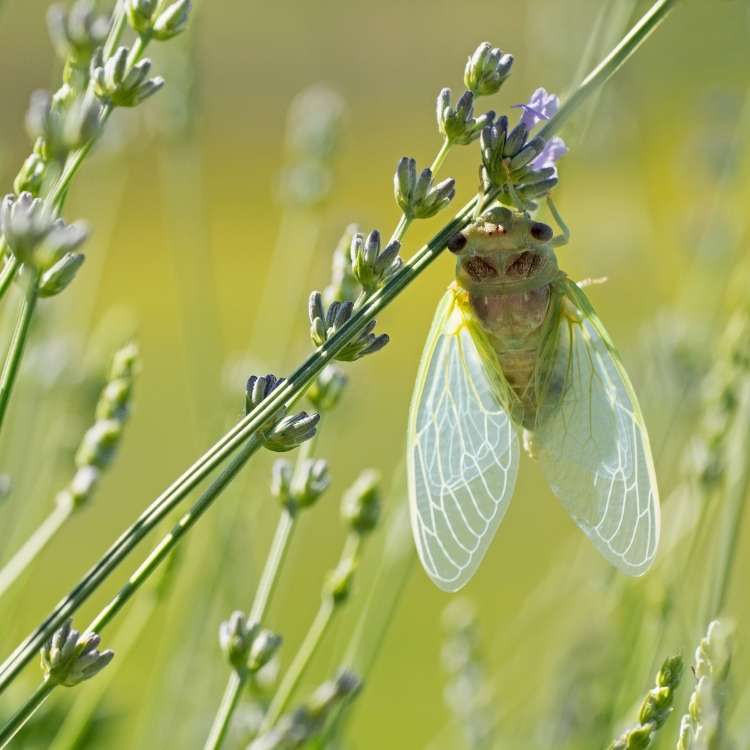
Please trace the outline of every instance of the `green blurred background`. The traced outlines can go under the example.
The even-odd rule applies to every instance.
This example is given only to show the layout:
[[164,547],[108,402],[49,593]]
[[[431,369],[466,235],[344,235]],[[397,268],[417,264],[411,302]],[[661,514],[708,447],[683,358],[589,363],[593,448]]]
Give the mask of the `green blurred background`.
[[[2,556],[8,555],[50,509],[55,492],[69,476],[71,455],[93,409],[92,394],[113,348],[134,330],[145,362],[122,452],[93,505],[69,524],[7,600],[0,624],[3,654],[40,619],[142,508],[242,413],[242,377],[254,368],[289,368],[307,352],[307,291],[327,284],[331,251],[348,222],[389,232],[398,218],[391,187],[393,168],[403,154],[428,164],[439,145],[433,115],[435,94],[444,85],[460,91],[465,57],[483,39],[515,53],[514,74],[492,106],[503,112],[541,85],[564,96],[646,5],[628,0],[466,1],[261,3],[245,0],[203,1],[197,7],[190,34],[155,51],[156,69],[167,77],[167,88],[135,113],[116,112],[110,134],[76,180],[65,212],[92,225],[87,264],[67,294],[44,303],[27,365],[0,446],[3,470],[14,477],[14,490],[0,506]],[[675,485],[696,411],[697,385],[725,316],[724,298],[735,258],[746,254],[749,15],[746,1],[685,1],[605,89],[563,132],[572,150],[562,163],[557,203],[573,232],[573,242],[560,252],[560,265],[574,278],[608,276],[590,295],[624,355],[651,429],[663,496]],[[247,609],[278,513],[267,490],[271,459],[260,456],[192,533],[177,571],[174,594],[154,617],[105,698],[106,747],[201,747],[228,673],[217,646],[217,626],[235,608]],[[500,723],[535,731],[566,640],[609,615],[603,603],[613,580],[526,460],[511,510],[468,593],[477,605]],[[340,409],[322,429],[319,453],[330,460],[335,483],[320,507],[304,518],[269,619],[292,653],[317,606],[322,575],[337,559],[343,531],[337,515],[339,494],[366,465],[381,469],[386,487],[400,466],[410,392],[434,305],[453,276],[451,259],[441,257],[378,321],[393,341],[382,353],[348,367],[352,384]],[[451,720],[442,703],[440,613],[449,600],[415,567],[349,730],[357,748],[452,746],[445,734]],[[284,209],[278,199],[288,106],[297,93],[322,80],[340,94],[347,108],[330,198],[312,214],[287,209],[284,260],[269,274]],[[32,89],[56,87],[60,70],[45,33],[46,1],[6,0],[0,12],[1,101],[0,172],[6,191],[29,148],[22,121]],[[336,669],[383,552],[373,541],[352,606],[336,626],[303,686],[305,693]],[[476,184],[477,148],[452,152],[444,173],[458,178],[458,201],[468,200]],[[146,552],[145,545],[84,608],[76,623],[83,625]],[[747,550],[739,561],[730,611],[738,619],[746,614]],[[441,224],[439,219],[416,226],[407,243],[407,256]],[[294,244],[304,248],[318,231],[313,257],[295,263]],[[629,697],[633,702],[652,680],[647,669]],[[664,644],[665,653],[692,648],[689,641]],[[33,666],[16,699],[38,679]],[[45,708],[52,717],[69,695]],[[96,679],[78,690],[97,691]]]

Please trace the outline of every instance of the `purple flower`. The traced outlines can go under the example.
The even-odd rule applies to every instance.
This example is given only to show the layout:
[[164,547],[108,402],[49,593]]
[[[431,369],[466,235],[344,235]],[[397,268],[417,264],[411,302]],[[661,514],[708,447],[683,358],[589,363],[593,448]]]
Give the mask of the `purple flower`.
[[[557,95],[549,93],[545,88],[539,87],[532,94],[527,104],[519,104],[514,106],[523,110],[521,121],[529,132],[540,122],[548,120],[557,112],[559,106],[559,99]],[[555,169],[554,176],[557,177],[556,163],[558,159],[567,153],[567,148],[562,138],[556,136],[547,140],[542,151],[529,165],[533,170],[537,171],[547,168]]]
[[555,169],[554,176],[557,176],[556,161],[567,153],[568,149],[563,139],[558,136],[555,136],[546,141],[542,151],[539,154],[530,164],[531,168],[537,171],[547,168],[551,168]]
[[523,110],[521,121],[526,127],[530,131],[535,125],[541,121],[550,119],[557,111],[559,107],[559,99],[556,95],[548,93],[545,88],[539,87],[533,93],[527,104],[518,104],[514,106]]

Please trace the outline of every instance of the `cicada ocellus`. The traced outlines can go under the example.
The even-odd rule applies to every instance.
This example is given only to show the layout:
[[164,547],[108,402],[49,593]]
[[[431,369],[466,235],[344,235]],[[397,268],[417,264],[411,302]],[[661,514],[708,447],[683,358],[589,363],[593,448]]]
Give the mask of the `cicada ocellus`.
[[506,511],[516,483],[521,441],[541,468],[553,492],[605,558],[629,575],[641,575],[652,564],[658,544],[660,520],[657,486],[648,436],[634,390],[613,344],[582,289],[559,270],[554,249],[568,238],[566,229],[555,238],[551,226],[534,220],[528,214],[501,206],[491,209],[450,241],[449,248],[457,257],[456,279],[441,300],[422,356],[410,411],[408,438],[408,475],[412,526],[420,558],[431,579],[443,590],[456,591],[472,577]]

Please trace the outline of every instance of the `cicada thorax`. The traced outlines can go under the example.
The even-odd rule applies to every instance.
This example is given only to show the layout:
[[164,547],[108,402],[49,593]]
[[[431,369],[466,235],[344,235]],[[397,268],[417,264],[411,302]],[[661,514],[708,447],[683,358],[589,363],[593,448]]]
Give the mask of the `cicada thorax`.
[[532,430],[537,420],[540,402],[553,381],[554,357],[549,356],[550,335],[556,334],[561,312],[561,296],[557,288],[561,277],[553,247],[548,244],[552,234],[551,228],[526,216],[501,208],[486,214],[452,241],[450,247],[457,255],[456,282],[461,291],[461,305],[477,345],[490,366],[501,371],[498,395],[517,423]]

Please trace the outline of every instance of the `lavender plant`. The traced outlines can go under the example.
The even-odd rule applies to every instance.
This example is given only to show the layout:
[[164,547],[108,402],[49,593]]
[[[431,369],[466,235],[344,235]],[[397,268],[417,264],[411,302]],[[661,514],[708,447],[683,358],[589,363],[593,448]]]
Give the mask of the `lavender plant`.
[[[358,339],[377,314],[403,291],[442,251],[450,238],[466,225],[481,199],[474,198],[391,278],[386,284],[363,303],[337,331],[327,338],[326,345],[314,353],[287,379],[168,487],[120,538],[74,589],[0,667],[0,689],[7,685],[32,657],[35,650],[63,619],[76,610],[112,571],[134,546],[194,488],[232,453],[238,453],[227,469],[234,474],[257,449],[256,433],[280,407],[292,405],[304,392],[313,378],[352,341]],[[592,92],[612,75],[658,25],[675,3],[664,0],[655,4],[619,45],[582,84],[582,92]],[[541,130],[539,136],[548,135],[584,101],[586,95],[580,92],[571,102],[566,102]],[[403,228],[393,234],[403,234]]]
[[[0,376],[0,427],[5,415],[38,299],[59,294],[72,282],[85,257],[78,250],[87,235],[81,224],[66,224],[60,217],[71,181],[99,137],[114,108],[135,106],[163,86],[162,78],[149,78],[151,61],[141,58],[150,40],[167,40],[184,30],[190,7],[190,0],[179,0],[171,4],[118,3],[112,22],[97,15],[89,2],[81,2],[68,14],[60,8],[54,8],[50,15],[50,28],[56,48],[64,58],[63,84],[54,95],[37,91],[32,98],[27,120],[29,131],[34,139],[34,150],[25,162],[14,183],[15,192],[4,199],[0,213],[3,265],[0,275],[0,298],[17,276],[25,292]],[[126,12],[138,36],[132,48],[116,47],[124,31]]]
[[457,599],[444,610],[444,624],[446,635],[443,651],[443,663],[449,678],[444,693],[445,703],[454,716],[467,750],[486,750],[495,746],[496,721],[492,711],[493,691],[488,679],[479,641],[477,616],[470,602],[463,599]]
[[[485,42],[468,60],[464,80],[467,89],[454,104],[447,89],[438,95],[438,127],[443,141],[430,167],[418,173],[414,158],[400,159],[394,177],[394,190],[401,217],[386,244],[376,230],[365,236],[353,231],[348,254],[341,251],[330,294],[312,293],[309,306],[310,335],[316,351],[285,380],[269,375],[248,380],[246,415],[145,510],[70,593],[0,667],[0,692],[7,687],[43,644],[47,643],[44,682],[0,734],[7,742],[56,685],[71,685],[96,673],[111,657],[97,651],[99,635],[261,447],[283,452],[310,445],[321,416],[293,410],[305,393],[321,412],[332,408],[341,390],[342,377],[329,367],[332,361],[352,362],[379,351],[389,342],[386,334],[376,333],[375,317],[441,253],[451,237],[500,196],[529,211],[556,181],[554,162],[562,147],[551,135],[588,96],[605,82],[656,27],[675,3],[660,0],[555,114],[543,112],[548,119],[533,139],[526,139],[537,109],[545,110],[546,101],[532,102],[522,114],[523,131],[508,131],[507,121],[489,112],[474,116],[478,98],[495,94],[510,73],[513,59]],[[25,297],[0,379],[0,425],[10,395],[38,298],[62,292],[79,269],[82,229],[59,220],[70,183],[115,108],[136,106],[161,88],[163,80],[150,77],[150,63],[141,57],[149,41],[170,39],[184,29],[191,3],[180,0],[171,4],[149,0],[119,2],[102,49],[96,49],[102,30],[96,16],[84,14],[87,46],[70,36],[82,26],[63,20],[54,28],[68,40],[65,91],[59,103],[38,97],[32,118],[38,146],[18,185],[27,190],[3,202],[2,229],[6,255],[1,292],[18,276],[25,286]],[[339,701],[357,690],[357,681],[343,676],[293,715],[281,717],[339,607],[346,601],[364,540],[377,521],[378,498],[373,477],[365,475],[345,498],[344,513],[350,532],[339,563],[325,585],[320,609],[268,708],[252,748],[297,747],[317,733]],[[282,516],[251,611],[232,615],[222,630],[223,648],[233,669],[226,712],[220,714],[215,747],[219,745],[243,681],[257,673],[279,645],[278,638],[262,626],[298,510],[315,502],[327,483],[325,465],[303,453],[296,466],[277,464],[273,488],[283,505]],[[80,638],[68,620],[139,542],[203,480],[226,461],[225,468],[91,623],[90,634]],[[412,222],[435,216],[451,202],[457,189],[453,180],[434,181],[450,150],[481,139],[483,170],[481,190],[406,263],[398,256]],[[132,48],[116,48],[127,22],[137,36]],[[660,725],[653,707],[640,717],[655,730]]]
[[23,573],[72,516],[92,500],[102,475],[112,463],[122,438],[124,427],[130,414],[134,379],[139,365],[137,347],[130,343],[115,354],[109,376],[96,405],[95,422],[85,433],[75,457],[76,470],[68,485],[56,495],[54,509],[29,538],[0,570],[0,597],[4,594]]
[[[224,741],[243,690],[248,680],[253,681],[268,660],[255,658],[252,652],[259,640],[266,644],[275,643],[274,650],[280,645],[280,637],[266,635],[271,631],[261,629],[285,560],[300,513],[315,505],[330,484],[327,462],[310,457],[314,441],[307,440],[294,463],[281,459],[276,461],[273,467],[271,490],[280,507],[280,516],[271,546],[248,615],[237,610],[220,628],[220,639],[222,648],[233,670],[206,742],[206,748],[219,748]],[[337,405],[346,383],[345,376],[330,368],[311,387],[310,400],[322,413],[329,412]],[[258,381],[251,378],[248,384],[248,408],[251,408],[252,391]]]
[[661,729],[674,708],[675,693],[680,683],[683,670],[683,665],[681,657],[677,656],[666,659],[656,677],[656,686],[648,693],[641,706],[637,724],[625,732],[610,746],[610,750],[639,750],[650,746],[657,731]]
[[327,721],[336,709],[353,699],[360,688],[359,680],[354,674],[344,671],[335,680],[325,683],[318,688],[308,701],[303,704],[293,712],[281,718],[276,727],[262,734],[249,745],[248,750],[292,750],[303,747],[318,736],[325,727]]
[[690,699],[688,711],[682,718],[677,746],[677,750],[708,750],[721,745],[723,715],[726,699],[726,685],[731,659],[731,629],[719,621],[713,621],[709,626],[706,635],[700,642],[696,650],[693,671],[696,683]]

